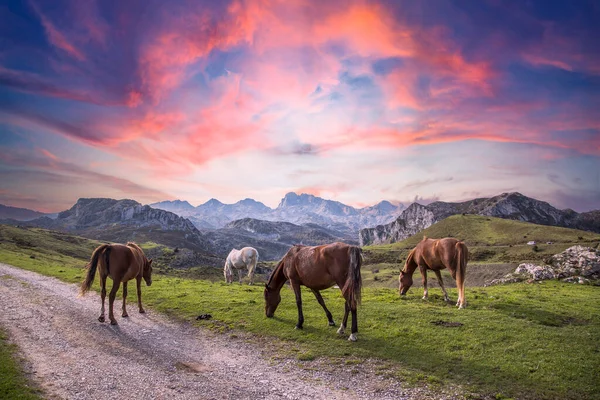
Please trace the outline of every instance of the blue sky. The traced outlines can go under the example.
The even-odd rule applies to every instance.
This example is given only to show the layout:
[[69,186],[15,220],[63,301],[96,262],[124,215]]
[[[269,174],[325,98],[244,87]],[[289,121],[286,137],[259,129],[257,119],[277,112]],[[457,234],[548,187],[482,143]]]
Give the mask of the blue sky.
[[356,206],[372,205],[384,199],[397,202],[457,201],[515,190],[558,206],[583,211],[600,208],[600,45],[600,5],[593,1],[347,1],[319,2],[306,0],[208,1],[28,1],[0,1],[0,203],[46,211],[62,211],[81,197],[133,198],[143,203],[180,198],[197,205],[213,197],[227,203],[250,197],[275,207],[284,194],[291,191],[310,193]]

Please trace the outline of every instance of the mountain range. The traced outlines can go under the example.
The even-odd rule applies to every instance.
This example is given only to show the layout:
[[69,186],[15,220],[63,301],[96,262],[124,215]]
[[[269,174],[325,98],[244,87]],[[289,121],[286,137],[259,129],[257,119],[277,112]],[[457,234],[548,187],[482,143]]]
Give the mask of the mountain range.
[[229,222],[245,218],[249,218],[267,221],[283,221],[293,223],[298,225],[313,224],[356,238],[358,231],[362,228],[383,224],[393,221],[405,208],[404,204],[394,205],[387,201],[383,201],[371,207],[355,208],[336,201],[328,200],[309,194],[298,194],[291,192],[286,194],[277,207],[273,209],[253,199],[245,199],[233,204],[225,204],[216,199],[212,199],[194,208],[188,201],[175,200],[150,204],[151,207],[172,212],[189,219],[200,229],[217,229],[225,227]]
[[413,203],[400,214],[397,219],[390,223],[360,230],[359,235],[359,244],[363,246],[375,244],[391,243],[405,239],[415,234],[439,221],[456,214],[471,214],[517,220],[536,224],[557,226],[584,230],[596,232],[600,232],[600,210],[578,213],[570,209],[560,210],[545,202],[530,198],[517,192],[511,192],[488,198],[480,198],[463,202],[455,203],[437,201],[427,205]]
[[7,206],[0,204],[0,219],[7,219],[9,218],[22,221],[26,221],[45,216],[47,214],[29,209]]
[[[209,265],[219,265],[232,248],[251,246],[258,249],[261,260],[277,260],[294,244],[316,245],[338,241],[364,245],[395,242],[415,234],[441,220],[456,214],[474,214],[600,232],[600,211],[578,213],[572,210],[559,210],[547,203],[515,193],[506,193],[490,198],[481,198],[459,203],[437,202],[426,205],[414,203],[405,209],[384,201],[374,206],[359,209],[311,195],[288,193],[276,208],[272,209],[252,199],[246,199],[234,204],[225,204],[213,199],[196,208],[185,201],[162,202],[151,206],[141,204],[133,200],[93,199],[80,198],[71,208],[60,213],[54,218],[31,210],[4,207],[11,219],[4,218],[0,222],[16,225],[34,226],[73,233],[94,239],[117,242],[136,241],[141,243],[150,241],[173,247],[188,249],[194,253],[193,262]],[[384,221],[374,227],[358,230],[358,226],[365,226],[370,221]],[[155,208],[160,206],[174,211]],[[43,216],[30,220],[35,215]],[[262,218],[246,216],[254,215]]]
[[[118,200],[103,198],[81,198],[69,209],[59,213],[55,218],[50,218],[39,212],[40,217],[25,221],[19,221],[14,218],[0,221],[9,224],[39,227],[71,233],[98,240],[117,242],[135,241],[141,243],[150,241],[173,247],[191,250],[195,254],[190,259],[197,263],[220,264],[232,248],[240,248],[246,246],[255,247],[259,252],[261,260],[275,260],[281,258],[290,247],[295,244],[315,245],[339,241],[357,244],[356,235],[347,235],[313,224],[297,225],[292,223],[267,221],[248,218],[233,221],[218,229],[199,230],[187,219],[172,212],[153,208],[128,199]],[[33,211],[24,214],[21,210],[17,215],[10,216],[32,215]]]

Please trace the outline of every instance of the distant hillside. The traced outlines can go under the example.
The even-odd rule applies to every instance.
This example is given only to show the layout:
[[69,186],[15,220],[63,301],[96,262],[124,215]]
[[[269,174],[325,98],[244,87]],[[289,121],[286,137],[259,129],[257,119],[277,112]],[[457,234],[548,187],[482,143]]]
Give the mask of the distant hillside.
[[[454,237],[465,242],[469,248],[470,256],[470,262],[489,263],[515,263],[541,261],[546,257],[558,253],[575,244],[597,247],[600,243],[600,234],[567,228],[546,226],[537,224],[498,218],[473,215],[453,215],[439,222],[410,237],[396,243],[375,245],[364,247],[366,254],[380,254],[368,262],[378,262],[382,260],[389,262],[399,263],[404,260],[410,249],[414,248],[425,236],[432,238]],[[534,241],[535,247],[526,243]]]
[[546,202],[541,201],[524,196],[519,193],[506,193],[490,198],[481,198],[459,203],[434,202],[426,206],[416,203],[411,204],[395,221],[385,225],[379,225],[374,228],[362,229],[359,233],[359,241],[362,246],[374,244],[397,242],[413,235],[441,220],[455,214],[471,214],[496,217],[527,222],[544,225],[556,226],[600,232],[600,211],[593,211],[585,213],[577,213],[572,210],[558,210]]
[[174,247],[187,248],[193,251],[211,258],[213,254],[222,255],[223,251],[212,247],[210,241],[188,220],[173,213],[144,206],[133,200],[118,200],[103,198],[82,198],[68,210],[59,213],[55,220],[44,217],[21,223],[24,225],[40,227],[48,229],[63,231],[93,239],[123,243],[129,241],[143,242],[150,241]]
[[405,207],[401,204],[396,206],[387,201],[383,201],[373,206],[359,209],[334,201],[307,194],[287,193],[280,202],[277,208],[273,209],[252,199],[245,199],[233,204],[225,204],[216,199],[212,199],[194,208],[188,202],[177,200],[151,204],[152,207],[167,210],[188,218],[200,229],[217,229],[225,227],[229,222],[246,218],[277,222],[288,222],[298,225],[315,224],[333,231],[338,235],[350,235],[355,238],[359,229],[370,226],[387,223],[395,219]]
[[[15,264],[33,259],[46,265],[68,265],[83,268],[89,260],[93,250],[102,244],[111,241],[99,241],[63,232],[23,226],[17,227],[0,224],[0,261]],[[160,268],[215,267],[222,268],[224,259],[216,257],[210,257],[200,253],[196,253],[188,249],[174,248],[139,239],[135,241],[142,246],[146,255],[154,260],[153,265]]]
[[28,209],[15,207],[7,206],[0,204],[0,219],[12,219],[18,221],[26,221],[41,217],[46,214],[40,212]]

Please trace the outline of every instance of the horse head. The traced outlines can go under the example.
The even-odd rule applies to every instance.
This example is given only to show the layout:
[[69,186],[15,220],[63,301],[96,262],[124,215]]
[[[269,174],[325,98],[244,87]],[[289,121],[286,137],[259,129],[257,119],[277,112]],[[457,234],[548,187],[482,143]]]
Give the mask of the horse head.
[[151,258],[150,260],[146,260],[144,264],[143,275],[142,275],[145,282],[146,282],[147,286],[150,286],[152,283],[152,267],[151,265],[153,260]]
[[399,289],[400,295],[405,295],[413,283],[412,275],[410,273],[406,273],[403,271],[400,272],[399,281]]
[[280,290],[273,289],[269,288],[268,284],[265,284],[264,296],[266,304],[265,305],[265,311],[266,317],[270,318],[273,317],[276,310],[281,300]]

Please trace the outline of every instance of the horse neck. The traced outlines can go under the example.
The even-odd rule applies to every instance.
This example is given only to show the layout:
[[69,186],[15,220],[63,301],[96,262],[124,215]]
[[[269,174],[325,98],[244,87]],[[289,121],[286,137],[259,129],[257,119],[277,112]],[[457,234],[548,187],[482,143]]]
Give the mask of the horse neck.
[[283,262],[280,262],[277,266],[272,275],[267,285],[271,290],[275,290],[279,291],[283,286],[287,279],[285,276],[283,272]]

